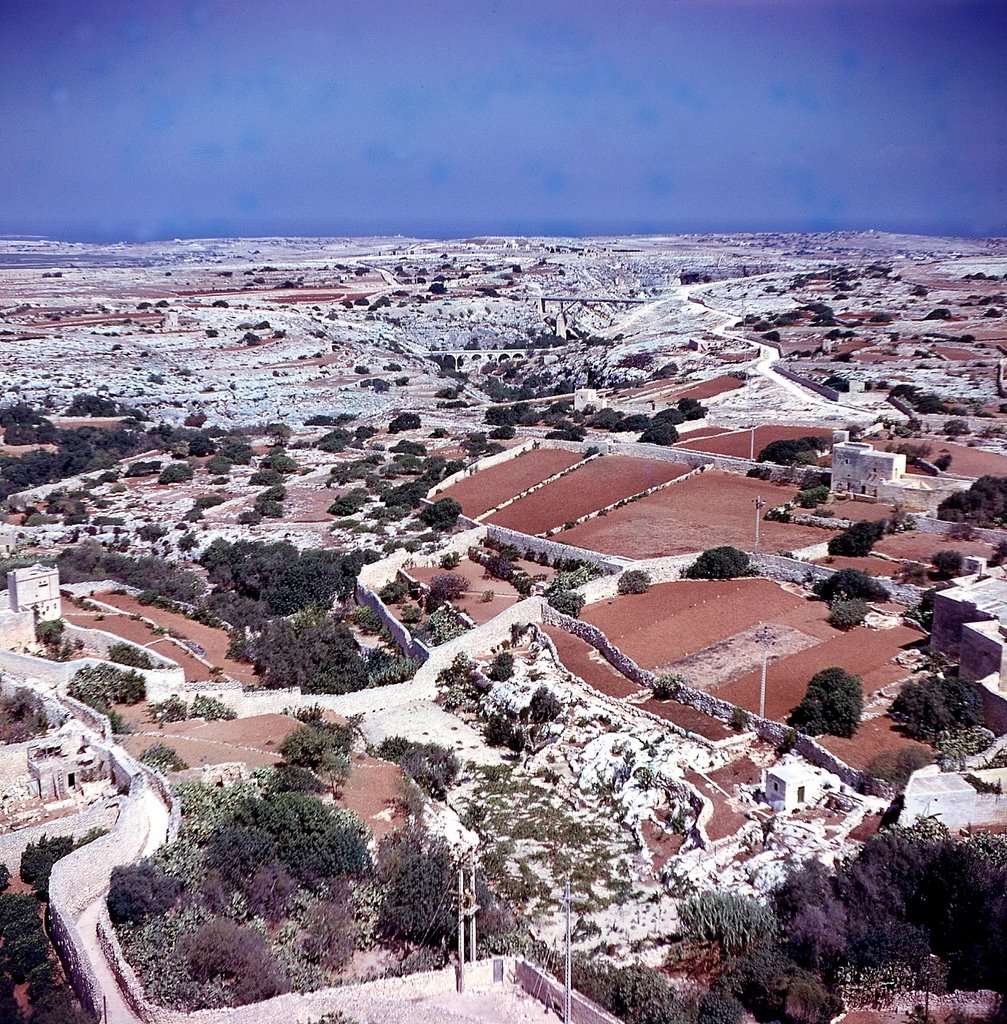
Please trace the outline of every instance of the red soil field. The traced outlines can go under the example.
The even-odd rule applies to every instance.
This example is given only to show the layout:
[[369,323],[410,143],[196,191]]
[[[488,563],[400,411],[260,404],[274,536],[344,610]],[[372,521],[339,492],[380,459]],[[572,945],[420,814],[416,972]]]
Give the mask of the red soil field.
[[[747,551],[754,545],[755,498],[762,498],[767,508],[779,505],[794,497],[798,487],[753,479],[711,470],[629,505],[555,535],[556,541],[592,550],[641,559],[688,553],[722,545],[732,545]],[[835,531],[784,523],[763,521],[760,526],[762,550],[770,552],[793,550],[827,541]]]
[[133,733],[123,737],[123,745],[134,755],[139,756],[149,747],[157,743],[163,743],[171,747],[192,767],[197,768],[205,765],[238,762],[254,767],[276,764],[281,758],[277,751],[285,736],[300,724],[297,720],[284,715],[268,714],[229,721],[207,722],[197,720],[168,724],[162,730],[150,724],[137,725]]
[[952,454],[952,460],[947,472],[953,475],[976,477],[986,475],[1007,476],[1007,456],[1002,455],[935,437],[923,438],[924,443],[930,445],[931,451],[928,460],[932,460],[945,452]]
[[[713,439],[687,440],[679,442],[675,447],[749,459],[752,451],[751,430],[744,430],[721,434]],[[754,453],[756,457],[763,448],[773,441],[795,439],[808,436],[822,437],[831,440],[833,431],[824,428],[780,425],[757,426],[755,430]]]
[[[101,593],[94,596],[96,600],[120,609],[128,614],[138,614],[149,619],[173,633],[195,642],[204,650],[206,661],[223,669],[226,675],[247,685],[258,684],[258,678],[250,665],[226,657],[230,639],[225,629],[216,628],[191,620],[183,615],[153,606],[143,605],[134,598],[125,594]],[[164,653],[171,657],[170,649],[165,649]],[[203,667],[204,675],[198,678],[205,678],[207,669]],[[102,623],[97,623],[97,628],[105,628]],[[111,620],[106,616],[105,623]]]
[[895,509],[893,505],[877,501],[867,501],[851,498],[843,499],[834,497],[827,506],[828,514],[838,518],[854,521],[864,520],[877,521],[894,515]]
[[466,516],[477,517],[512,497],[516,494],[581,461],[581,453],[555,449],[533,449],[506,462],[481,471],[472,476],[458,482],[436,496],[436,498],[451,497],[460,503]]
[[887,716],[880,716],[862,722],[853,737],[848,739],[830,736],[817,737],[818,742],[852,767],[864,769],[879,752],[905,747],[917,747],[925,751],[933,758],[934,753],[932,749],[911,739],[902,732],[894,721]]
[[934,346],[934,351],[950,360],[959,361],[966,361],[986,359],[990,359],[989,354],[985,354],[967,349],[951,346]]
[[157,636],[147,624],[124,615],[105,614],[105,618],[99,621],[96,615],[101,613],[70,611],[65,606],[63,618],[72,624],[88,628],[98,629],[149,648],[155,652],[173,660],[183,668],[186,681],[201,681],[210,679],[210,669],[179,645],[163,637]]
[[874,576],[889,578],[894,578],[903,567],[898,563],[871,556],[861,557],[827,556],[826,558],[818,559],[815,563],[837,570],[848,568],[856,569]]
[[[641,687],[624,676],[611,666],[600,653],[583,640],[555,627],[543,626],[545,632],[550,636],[565,667],[593,688],[612,697],[625,698],[639,692]],[[684,729],[713,740],[725,739],[732,734],[722,722],[675,700],[660,701],[652,698],[638,705],[643,709]]]
[[679,432],[685,440],[693,441],[699,439],[723,435],[731,432],[722,427],[703,427],[693,430],[688,430],[688,424],[679,425]]
[[628,595],[586,606],[580,617],[601,629],[617,647],[644,668],[656,669],[764,622],[791,626],[820,639],[839,635],[824,622],[828,611],[824,603],[811,601],[791,593],[775,583],[760,578],[720,581],[682,581],[654,586],[644,595]]
[[928,563],[935,552],[943,550],[956,550],[965,555],[988,557],[992,554],[992,545],[981,541],[961,541],[917,531],[909,531],[901,533],[888,535],[875,545],[875,550],[895,557]]
[[[768,717],[783,721],[804,696],[808,682],[815,673],[827,667],[838,666],[861,676],[865,695],[908,675],[907,670],[893,663],[893,656],[923,641],[920,633],[904,625],[884,630],[872,630],[860,627],[848,634],[837,633],[823,643],[788,656],[778,661],[770,661],[767,676],[766,712]],[[756,669],[719,688],[716,695],[753,711],[758,711],[760,672]]]
[[287,496],[285,504],[285,520],[292,522],[331,522],[334,518],[327,511],[341,491],[323,487],[295,486],[287,487]]
[[538,534],[653,486],[676,478],[689,472],[688,466],[627,456],[612,456],[597,459],[492,515],[488,520],[494,524],[532,534]]
[[700,400],[714,396],[743,387],[743,382],[733,376],[719,376],[688,388],[676,394],[675,398],[689,397]]

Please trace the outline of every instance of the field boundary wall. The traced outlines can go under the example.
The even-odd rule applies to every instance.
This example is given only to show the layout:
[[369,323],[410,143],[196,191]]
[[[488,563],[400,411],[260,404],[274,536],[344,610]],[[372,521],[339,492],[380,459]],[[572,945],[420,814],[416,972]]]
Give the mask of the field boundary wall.
[[[566,616],[547,605],[544,609],[544,621],[580,638],[597,649],[615,669],[632,681],[644,687],[653,688],[656,678],[653,673],[643,669],[632,659],[611,642],[601,630],[588,623]],[[862,771],[852,768],[810,737],[800,733],[794,733],[796,739],[792,748],[810,762],[837,775],[843,783],[858,791],[890,798],[893,794],[889,787]],[[710,716],[729,723],[738,707],[704,691],[683,684],[676,694],[676,699]],[[792,730],[784,724],[760,717],[742,708],[747,716],[747,727],[769,743],[780,745]]]
[[816,393],[830,401],[841,404],[840,392],[836,389],[830,387],[796,372],[781,362],[775,362],[772,368],[782,376]]

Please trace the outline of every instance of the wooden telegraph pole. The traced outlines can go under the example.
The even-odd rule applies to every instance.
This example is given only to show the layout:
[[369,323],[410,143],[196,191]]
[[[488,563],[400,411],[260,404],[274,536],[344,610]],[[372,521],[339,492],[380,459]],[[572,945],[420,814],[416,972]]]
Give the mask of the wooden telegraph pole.
[[571,904],[570,883],[569,878],[565,884],[564,902],[565,912],[565,953],[564,976],[564,1013],[563,1018],[564,1024],[570,1024],[572,1018],[571,1013],[572,966],[571,959]]
[[475,851],[473,850],[470,855],[471,889],[469,895],[469,904],[467,911],[470,921],[469,954],[470,961],[474,963],[477,959],[476,915],[479,908],[477,901],[476,868]]
[[457,929],[458,937],[458,983],[457,988],[460,993],[465,991],[464,977],[465,971],[465,904],[464,881],[464,869],[459,866],[458,875],[458,925]]

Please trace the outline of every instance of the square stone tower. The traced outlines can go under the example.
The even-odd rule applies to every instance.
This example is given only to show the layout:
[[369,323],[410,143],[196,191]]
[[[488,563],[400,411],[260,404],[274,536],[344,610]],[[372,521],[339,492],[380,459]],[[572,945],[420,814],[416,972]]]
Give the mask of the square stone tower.
[[8,572],[7,581],[10,609],[15,612],[31,611],[38,621],[57,619],[61,614],[61,605],[59,585],[59,574],[56,568],[37,564],[30,567],[21,568]]

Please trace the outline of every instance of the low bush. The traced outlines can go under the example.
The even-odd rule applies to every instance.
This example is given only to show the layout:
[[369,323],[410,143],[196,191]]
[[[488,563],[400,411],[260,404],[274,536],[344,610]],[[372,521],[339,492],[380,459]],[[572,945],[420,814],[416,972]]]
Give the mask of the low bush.
[[644,570],[628,570],[620,575],[617,586],[618,593],[623,595],[630,594],[643,594],[650,590],[651,582],[650,575]]
[[843,631],[848,631],[863,623],[868,611],[868,605],[862,600],[854,598],[854,599],[836,601],[830,606],[829,623],[834,627]]
[[585,603],[584,597],[576,592],[568,590],[561,590],[549,595],[547,603],[562,614],[575,618],[579,617]]
[[148,669],[153,669],[153,662],[146,652],[130,643],[124,642],[118,642],[109,646],[107,654],[110,661],[133,668]]

